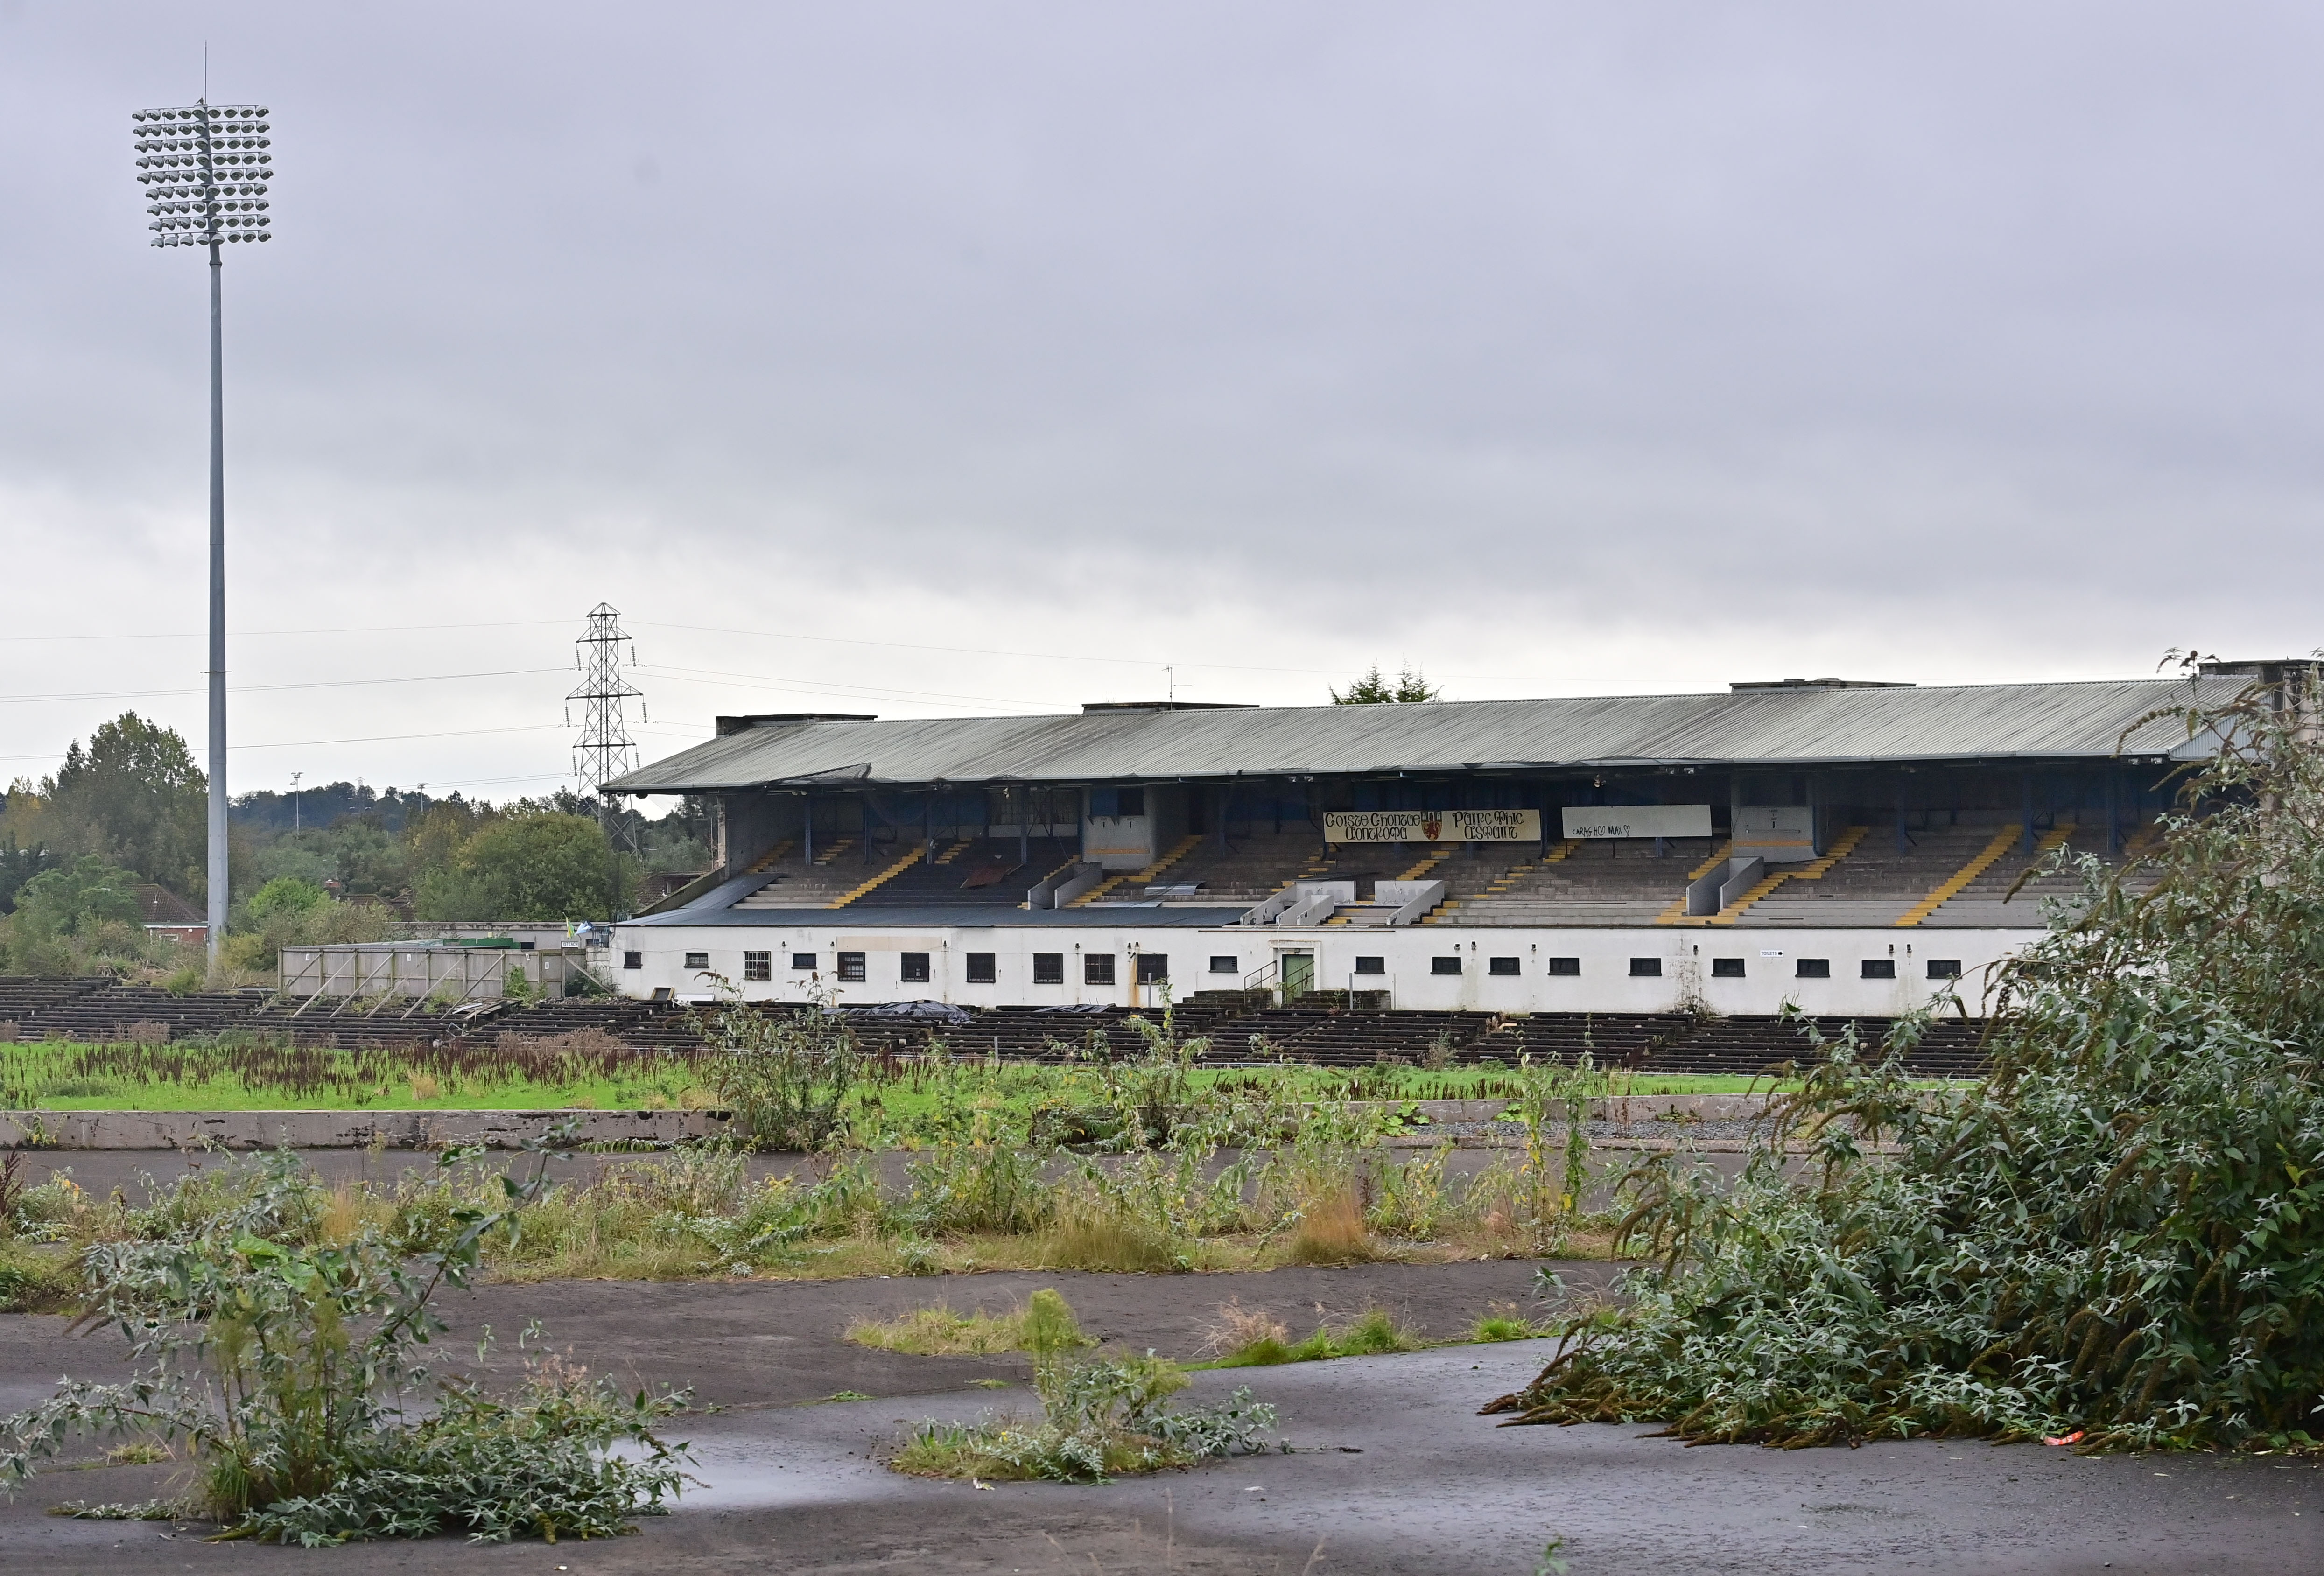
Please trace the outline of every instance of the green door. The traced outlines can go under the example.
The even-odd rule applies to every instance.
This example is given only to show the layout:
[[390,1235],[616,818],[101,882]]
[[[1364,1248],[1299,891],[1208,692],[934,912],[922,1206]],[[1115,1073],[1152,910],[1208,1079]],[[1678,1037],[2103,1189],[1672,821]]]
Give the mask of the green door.
[[1313,953],[1286,953],[1279,955],[1279,965],[1284,995],[1286,999],[1305,994],[1313,990],[1314,978],[1314,960]]

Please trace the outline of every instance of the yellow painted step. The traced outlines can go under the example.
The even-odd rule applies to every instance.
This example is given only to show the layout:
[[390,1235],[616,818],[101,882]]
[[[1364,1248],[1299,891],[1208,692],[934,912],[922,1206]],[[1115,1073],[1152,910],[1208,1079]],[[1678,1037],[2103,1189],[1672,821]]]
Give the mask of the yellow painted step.
[[1859,825],[1848,827],[1825,854],[1796,868],[1782,870],[1768,875],[1716,916],[1699,917],[1703,924],[1723,926],[1732,926],[1750,907],[1775,891],[1787,880],[1819,880],[1856,848],[1871,828]]
[[[1916,927],[1945,902],[1950,899],[2006,855],[2012,844],[2022,838],[2022,830],[2011,827],[1998,834],[1976,857],[1895,921],[1897,927]],[[2036,847],[2036,856],[2064,843],[2075,829],[2071,825],[2053,828]]]
[[1168,853],[1139,871],[1111,877],[1074,900],[1070,906],[1078,908],[1093,902],[1117,887],[1128,883],[1142,886],[1155,881],[1170,867],[1182,860],[1204,842],[1202,834],[1193,834],[1182,838]]
[[1425,879],[1434,868],[1451,856],[1453,850],[1446,846],[1433,853],[1394,879],[1400,880],[1413,880]]
[[795,844],[795,840],[787,839],[779,842],[771,847],[742,872],[748,874],[762,873],[788,856]]
[[[1686,882],[1690,885],[1729,859],[1732,848],[1731,841],[1720,845],[1707,860],[1689,872]],[[1657,916],[1655,923],[1659,926],[1674,926],[1686,922],[1685,906],[1686,900],[1683,889],[1678,899]]]
[[826,905],[830,908],[843,908],[854,901],[919,862],[923,857],[923,851],[916,850],[900,857],[876,875]]
[[840,838],[827,848],[818,853],[814,859],[814,863],[818,866],[827,866],[835,859],[853,847],[856,840],[853,835]]

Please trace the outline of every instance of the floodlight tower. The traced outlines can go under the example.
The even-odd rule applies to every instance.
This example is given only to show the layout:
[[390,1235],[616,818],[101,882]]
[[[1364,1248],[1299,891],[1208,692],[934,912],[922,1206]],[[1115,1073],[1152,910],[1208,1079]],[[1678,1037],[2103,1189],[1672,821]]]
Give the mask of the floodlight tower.
[[223,938],[228,905],[225,615],[221,244],[270,240],[267,194],[271,172],[268,110],[257,106],[209,106],[204,98],[192,106],[141,110],[132,115],[140,181],[146,189],[154,246],[208,246],[211,273],[209,475],[208,943],[209,960],[215,967]]
[[[622,702],[628,698],[641,698],[642,716],[642,694],[625,681],[621,647],[631,639],[618,626],[618,611],[602,602],[589,613],[587,632],[576,641],[576,666],[584,675],[583,682],[567,699],[585,703],[584,719],[573,755],[574,773],[583,791],[597,796],[604,783],[639,765],[638,750],[626,730]],[[637,659],[632,644],[628,661],[634,667]]]

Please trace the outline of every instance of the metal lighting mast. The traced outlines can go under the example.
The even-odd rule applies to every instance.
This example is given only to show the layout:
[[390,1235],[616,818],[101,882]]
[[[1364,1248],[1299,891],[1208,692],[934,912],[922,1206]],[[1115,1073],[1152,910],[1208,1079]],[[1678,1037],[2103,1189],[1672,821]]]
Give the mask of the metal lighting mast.
[[224,938],[228,902],[225,615],[221,244],[268,240],[267,189],[271,178],[267,109],[254,106],[212,106],[204,98],[192,107],[145,109],[133,115],[140,182],[146,188],[155,246],[208,246],[211,272],[209,525],[208,927],[208,956],[214,967]]
[[[618,613],[602,602],[588,615],[588,631],[576,641],[576,664],[585,677],[582,684],[566,698],[585,704],[584,718],[573,754],[574,773],[583,791],[596,796],[604,783],[639,765],[637,747],[626,731],[622,701],[640,697],[643,718],[642,694],[624,681],[621,647],[631,639],[618,628]],[[632,644],[628,660],[634,667],[637,659]],[[566,720],[572,725],[569,704]]]

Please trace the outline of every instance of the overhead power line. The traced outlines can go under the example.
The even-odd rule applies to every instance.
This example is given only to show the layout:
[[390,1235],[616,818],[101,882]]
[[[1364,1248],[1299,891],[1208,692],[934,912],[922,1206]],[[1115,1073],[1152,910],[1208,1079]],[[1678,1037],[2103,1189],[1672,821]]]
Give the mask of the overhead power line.
[[[564,672],[557,667],[455,674],[231,686],[229,693],[248,694],[332,687],[364,687],[411,683],[447,682]],[[168,697],[204,693],[197,689],[159,689],[130,692],[83,692],[19,696],[0,696],[0,704],[31,704]]]

